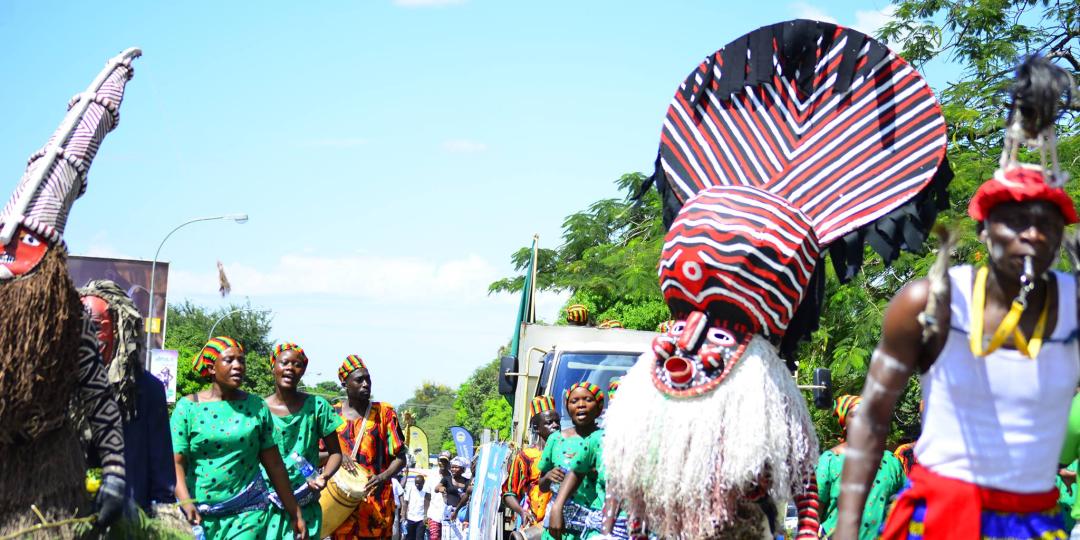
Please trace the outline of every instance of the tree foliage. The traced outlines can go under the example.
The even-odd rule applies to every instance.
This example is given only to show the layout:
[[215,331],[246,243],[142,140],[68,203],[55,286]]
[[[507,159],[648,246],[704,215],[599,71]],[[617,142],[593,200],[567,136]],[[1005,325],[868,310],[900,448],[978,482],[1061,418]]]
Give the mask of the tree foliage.
[[510,406],[499,394],[497,380],[500,360],[496,359],[479,368],[460,386],[454,405],[456,413],[455,420],[457,425],[467,428],[477,439],[484,429],[489,429],[501,439],[509,438],[512,410]]
[[[668,318],[657,281],[658,256],[665,232],[661,218],[661,203],[657,194],[650,190],[639,203],[631,199],[648,177],[638,172],[622,175],[616,182],[617,189],[626,196],[597,201],[584,210],[568,216],[563,223],[562,246],[538,250],[537,290],[571,292],[570,304],[580,303],[588,306],[593,324],[608,319],[618,319],[627,328],[651,330]],[[524,283],[523,275],[495,281],[489,288],[490,293],[520,291]],[[512,254],[512,261],[517,271],[524,271],[531,258],[530,248],[523,248]]]
[[198,378],[191,368],[193,360],[208,340],[208,334],[213,326],[215,336],[231,336],[245,346],[247,363],[245,390],[259,396],[267,396],[275,390],[269,364],[269,356],[274,344],[270,338],[272,315],[268,310],[258,310],[249,305],[232,305],[212,310],[186,301],[181,304],[168,306],[168,324],[165,347],[179,352],[178,367],[177,396],[184,396],[207,387],[209,383]]
[[411,413],[417,426],[424,430],[428,438],[429,450],[436,452],[444,448],[447,443],[452,450],[453,444],[449,432],[449,428],[454,425],[456,414],[454,407],[455,393],[450,387],[425,380],[419,387],[415,389],[413,397],[409,399],[398,407],[399,419],[403,419],[405,412]]
[[[937,92],[948,127],[948,156],[956,177],[949,186],[950,206],[938,219],[960,238],[951,262],[978,264],[987,255],[965,210],[977,187],[995,172],[1001,150],[1007,90],[1014,66],[1024,54],[1045,54],[1080,78],[1080,1],[1020,0],[902,0],[896,4],[895,18],[883,27],[879,35],[918,69],[936,58],[959,66],[962,76]],[[627,199],[603,199],[564,220],[563,246],[540,251],[538,289],[572,292],[569,303],[585,303],[596,318],[620,318],[626,327],[651,330],[669,314],[660,296],[656,271],[664,233],[658,197],[650,192],[639,205],[629,199],[646,177],[639,172],[622,176],[616,184]],[[878,343],[884,311],[890,299],[904,284],[925,275],[937,253],[932,239],[917,253],[905,253],[888,268],[868,247],[860,275],[842,285],[826,261],[827,283],[820,328],[800,347],[798,381],[808,385],[814,367],[831,367],[836,395],[860,393],[871,353]],[[1080,109],[1080,97],[1074,97],[1072,108],[1058,124],[1060,162],[1073,179],[1080,177],[1080,128],[1075,111]],[[920,389],[914,377],[896,409],[890,445],[918,435]],[[839,426],[830,411],[812,411],[823,449],[839,442]],[[524,278],[518,275],[490,285],[490,292],[520,291]],[[511,256],[519,273],[527,266],[530,251],[525,247]],[[1076,181],[1065,186],[1074,200],[1080,195]],[[1024,160],[1038,162],[1037,155],[1027,154]]]

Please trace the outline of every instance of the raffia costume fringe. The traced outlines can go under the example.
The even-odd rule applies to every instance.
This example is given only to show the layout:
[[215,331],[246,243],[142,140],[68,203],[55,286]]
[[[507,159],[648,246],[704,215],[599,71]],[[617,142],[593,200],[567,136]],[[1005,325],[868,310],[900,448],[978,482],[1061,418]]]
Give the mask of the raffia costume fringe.
[[[650,531],[664,538],[740,537],[748,523],[741,502],[751,497],[759,480],[778,508],[806,489],[805,480],[815,468],[819,445],[805,402],[787,368],[770,343],[756,335],[725,381],[715,390],[697,398],[677,399],[664,396],[653,385],[651,374],[655,361],[651,353],[646,353],[620,382],[619,397],[607,412],[604,447],[609,492],[624,504],[624,509],[645,519]],[[754,528],[761,534],[759,522]]]
[[[78,348],[80,340],[82,307],[67,272],[64,249],[53,247],[46,255],[34,273],[0,286],[0,446],[0,534],[9,533],[39,522],[29,507],[34,503],[49,520],[72,517],[77,509],[88,509],[84,486],[85,462],[82,450],[67,415],[78,381]],[[68,532],[50,529],[41,538],[64,537]]]

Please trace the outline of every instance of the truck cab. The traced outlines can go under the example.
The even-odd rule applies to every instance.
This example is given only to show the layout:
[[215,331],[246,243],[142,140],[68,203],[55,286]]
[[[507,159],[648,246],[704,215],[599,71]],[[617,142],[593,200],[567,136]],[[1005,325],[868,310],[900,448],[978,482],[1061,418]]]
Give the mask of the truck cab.
[[611,380],[623,376],[636,362],[641,354],[649,349],[656,333],[618,328],[606,329],[576,326],[553,326],[542,324],[527,323],[520,326],[519,355],[502,357],[500,364],[499,391],[513,406],[512,428],[512,441],[518,448],[529,438],[528,405],[534,396],[547,395],[553,397],[564,429],[572,425],[562,396],[572,384],[585,381],[593,383],[606,391]]

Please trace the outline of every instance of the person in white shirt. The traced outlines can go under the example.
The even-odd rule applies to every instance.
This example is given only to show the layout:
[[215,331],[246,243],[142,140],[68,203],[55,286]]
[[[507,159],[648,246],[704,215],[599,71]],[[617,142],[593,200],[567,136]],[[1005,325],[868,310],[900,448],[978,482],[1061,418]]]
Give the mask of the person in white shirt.
[[405,490],[404,500],[401,509],[401,521],[405,524],[403,540],[424,540],[425,520],[431,500],[431,494],[424,489],[426,479],[422,474],[418,474]]

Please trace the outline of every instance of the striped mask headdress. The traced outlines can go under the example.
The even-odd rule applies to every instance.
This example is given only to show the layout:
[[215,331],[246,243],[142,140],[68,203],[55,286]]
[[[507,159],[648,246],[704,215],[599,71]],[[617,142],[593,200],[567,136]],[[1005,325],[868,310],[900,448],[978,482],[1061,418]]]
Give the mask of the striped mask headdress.
[[568,402],[571,394],[578,389],[583,389],[587,391],[595,397],[598,404],[601,408],[604,406],[605,395],[602,389],[597,385],[588,381],[584,381],[571,385],[564,394],[564,402]]
[[43,148],[31,156],[28,165],[11,198],[0,213],[0,278],[1,282],[33,271],[43,258],[48,245],[62,245],[62,236],[70,210],[75,200],[86,191],[89,168],[104,138],[119,122],[119,111],[126,85],[134,73],[130,63],[142,53],[139,49],[132,48],[111,59],[87,89],[73,98],[62,123]]
[[945,158],[945,122],[936,99],[923,78],[902,59],[869,36],[823,21],[796,20],[761,28],[730,43],[702,62],[677,90],[664,123],[656,170],[651,180],[661,193],[668,230],[660,261],[660,286],[676,323],[653,343],[657,359],[654,383],[665,394],[687,397],[705,393],[721,382],[755,334],[778,344],[782,355],[790,356],[797,343],[816,329],[824,288],[824,270],[817,265],[827,247],[842,281],[854,276],[860,266],[866,241],[889,263],[903,248],[920,248],[945,198],[945,188],[952,175]]
[[281,354],[287,351],[295,351],[298,355],[304,367],[308,365],[309,361],[305,351],[300,345],[292,342],[284,342],[275,346],[270,356],[270,362],[271,366],[275,366]]
[[344,383],[350,373],[359,369],[367,369],[363,360],[357,355],[348,355],[339,368],[338,373],[339,382]]
[[210,376],[209,370],[226,349],[233,348],[238,348],[243,354],[244,348],[240,343],[231,337],[224,336],[221,336],[210,339],[200,352],[194,359],[192,368],[199,376],[205,378]]
[[529,413],[531,417],[546,411],[555,410],[555,404],[552,398],[546,395],[537,396],[532,399],[529,405]]

